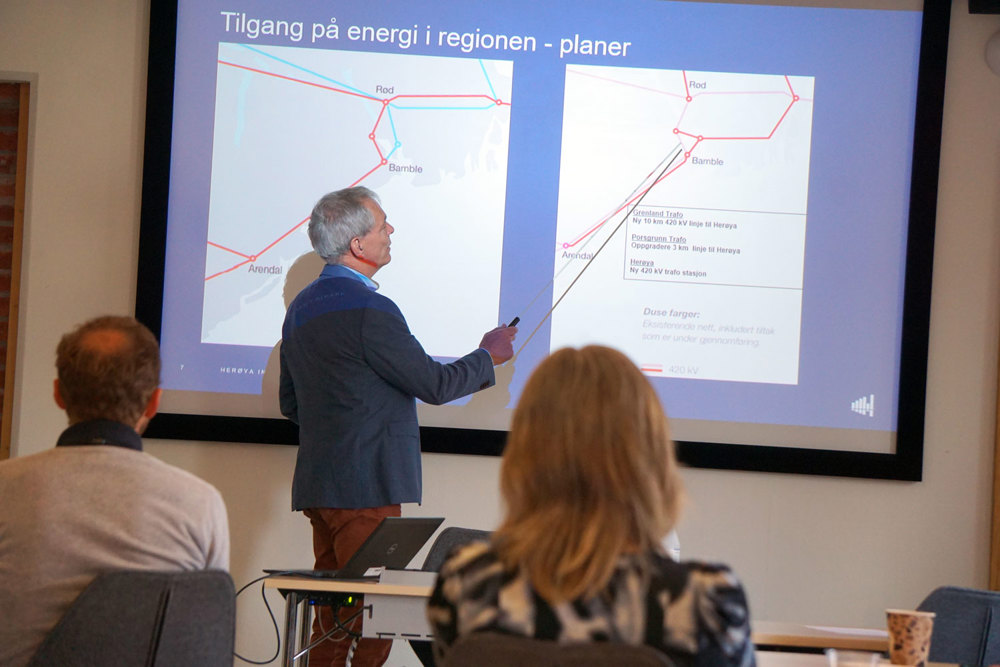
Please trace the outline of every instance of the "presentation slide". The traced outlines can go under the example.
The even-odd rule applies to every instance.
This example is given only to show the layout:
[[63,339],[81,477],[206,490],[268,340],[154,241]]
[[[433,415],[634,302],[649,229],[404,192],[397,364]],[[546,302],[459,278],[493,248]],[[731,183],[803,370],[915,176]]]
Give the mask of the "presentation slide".
[[277,352],[286,305],[323,269],[305,234],[312,205],[326,192],[360,184],[376,191],[393,227],[392,261],[375,276],[381,292],[396,302],[427,352],[444,362],[469,353],[488,329],[520,316],[515,358],[497,370],[497,387],[444,406],[419,406],[422,425],[505,430],[526,378],[541,359],[557,348],[598,343],[621,349],[644,371],[659,393],[679,440],[892,453],[895,445],[909,202],[922,15],[920,2],[845,7],[827,3],[738,4],[657,0],[583,0],[569,4],[531,1],[401,0],[276,3],[263,1],[179,0],[161,336],[166,413],[277,417]]
[[601,341],[627,352],[649,376],[790,384],[797,384],[813,92],[812,77],[588,66],[574,66],[566,68],[554,288],[564,299],[552,313],[551,348]]

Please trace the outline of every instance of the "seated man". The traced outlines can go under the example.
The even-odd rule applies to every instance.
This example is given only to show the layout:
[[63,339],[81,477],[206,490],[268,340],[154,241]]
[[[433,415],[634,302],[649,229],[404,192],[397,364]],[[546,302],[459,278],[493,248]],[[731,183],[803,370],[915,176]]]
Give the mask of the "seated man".
[[55,401],[68,415],[69,427],[61,435],[54,449],[0,463],[0,635],[0,666],[26,665],[48,633],[96,574],[112,570],[165,570],[228,569],[229,543],[226,510],[219,491],[201,479],[142,452],[140,434],[158,409],[160,360],[157,342],[149,330],[131,317],[94,318],[63,337],[57,348]]

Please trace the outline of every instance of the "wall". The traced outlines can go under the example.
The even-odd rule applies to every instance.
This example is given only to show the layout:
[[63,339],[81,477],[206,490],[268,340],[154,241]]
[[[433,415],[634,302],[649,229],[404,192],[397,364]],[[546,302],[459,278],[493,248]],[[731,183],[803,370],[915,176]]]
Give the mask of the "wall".
[[[1000,217],[1000,79],[987,70],[982,55],[985,42],[1000,26],[1000,16],[969,16],[964,0],[955,3],[948,71],[932,321],[924,482],[911,483],[697,470],[686,471],[691,503],[680,528],[683,556],[716,558],[732,563],[746,583],[756,618],[826,624],[878,626],[885,606],[912,607],[934,586],[947,583],[984,587],[988,579],[989,522],[998,335]],[[128,0],[71,3],[54,0],[6,0],[0,4],[0,77],[33,81],[23,293],[14,430],[14,454],[23,455],[51,447],[64,422],[50,398],[54,348],[60,334],[79,321],[105,311],[129,312],[134,305],[145,80],[147,3]],[[306,566],[310,563],[308,522],[289,511],[289,487],[295,450],[288,447],[155,441],[147,444],[150,453],[195,472],[220,488],[228,504],[233,546],[232,571],[238,586],[256,576],[263,567]],[[425,503],[409,514],[443,515],[456,525],[492,527],[499,515],[496,487],[496,459],[428,454],[425,458]],[[275,650],[269,621],[256,592],[240,599],[238,646],[243,653],[260,660]]]

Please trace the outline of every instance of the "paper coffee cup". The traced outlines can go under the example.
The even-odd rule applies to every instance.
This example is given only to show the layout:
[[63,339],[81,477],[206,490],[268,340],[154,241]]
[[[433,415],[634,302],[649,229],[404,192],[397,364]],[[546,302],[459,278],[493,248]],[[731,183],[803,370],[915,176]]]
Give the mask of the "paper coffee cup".
[[909,610],[887,609],[886,612],[890,651],[890,663],[900,665],[907,665],[923,667],[927,663],[931,641],[933,625],[934,613]]
[[879,665],[881,657],[879,653],[871,652],[847,650],[842,650],[830,648],[825,651],[828,663],[828,667],[873,667]]

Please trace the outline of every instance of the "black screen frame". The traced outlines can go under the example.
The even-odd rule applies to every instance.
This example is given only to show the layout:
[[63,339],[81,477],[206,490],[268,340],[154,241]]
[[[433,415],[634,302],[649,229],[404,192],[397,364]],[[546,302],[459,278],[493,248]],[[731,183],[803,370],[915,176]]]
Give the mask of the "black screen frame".
[[[916,481],[922,479],[927,366],[932,275],[945,79],[951,6],[947,0],[924,0],[911,180],[904,292],[896,450],[891,454],[821,449],[677,441],[678,457],[685,465],[702,468]],[[140,236],[135,316],[159,336],[161,328],[164,279],[177,18],[177,0],[151,0]],[[160,413],[151,422],[145,434],[148,438],[289,445],[298,445],[297,427],[287,420],[253,417]],[[423,452],[496,456],[502,453],[506,437],[505,431],[433,427],[421,427],[421,447]]]

